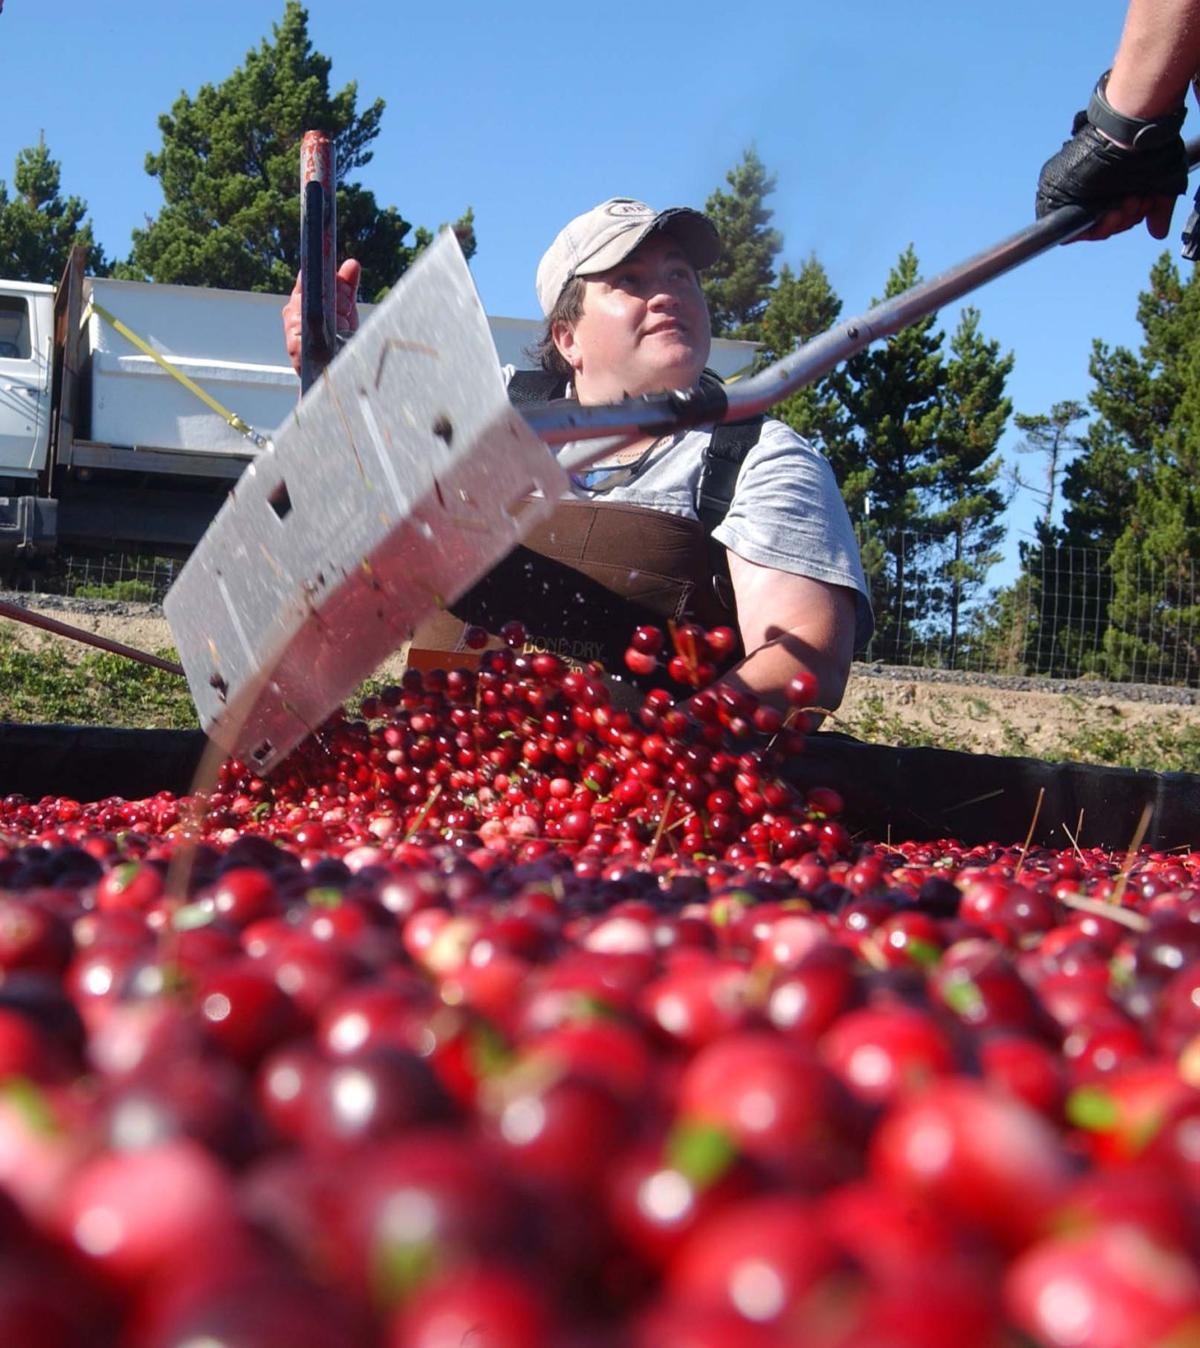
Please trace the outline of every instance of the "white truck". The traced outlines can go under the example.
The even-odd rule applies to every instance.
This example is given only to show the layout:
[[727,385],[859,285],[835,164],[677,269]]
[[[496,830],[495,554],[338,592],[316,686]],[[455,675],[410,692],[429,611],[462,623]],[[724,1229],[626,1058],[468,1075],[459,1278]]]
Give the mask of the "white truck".
[[[296,403],[300,382],[286,361],[279,314],[284,296],[85,277],[82,251],[74,250],[58,287],[0,278],[0,559],[41,555],[57,548],[185,552],[196,543],[257,447],[201,395],[268,437]],[[533,320],[491,318],[490,324],[501,362],[528,367],[527,348],[541,326]],[[750,343],[716,341],[710,364],[725,377],[749,366],[755,350]],[[121,333],[118,324],[147,345],[169,369]]]

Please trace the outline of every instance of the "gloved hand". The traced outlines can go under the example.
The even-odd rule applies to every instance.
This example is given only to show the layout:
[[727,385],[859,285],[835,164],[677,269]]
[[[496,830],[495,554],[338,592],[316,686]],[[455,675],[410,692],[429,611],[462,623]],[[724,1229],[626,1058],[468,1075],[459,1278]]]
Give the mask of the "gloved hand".
[[1043,166],[1039,178],[1036,206],[1038,218],[1063,205],[1110,206],[1085,238],[1101,239],[1146,219],[1149,231],[1157,238],[1166,237],[1175,198],[1187,188],[1187,158],[1182,137],[1177,133],[1155,147],[1131,149],[1118,145],[1092,126],[1083,110],[1074,119],[1072,138]]
[[[343,262],[337,271],[336,282],[336,332],[342,336],[356,332],[358,326],[357,293],[362,264],[352,258]],[[301,302],[300,277],[298,274],[293,291],[281,312],[287,352],[295,372],[299,375],[301,370]]]

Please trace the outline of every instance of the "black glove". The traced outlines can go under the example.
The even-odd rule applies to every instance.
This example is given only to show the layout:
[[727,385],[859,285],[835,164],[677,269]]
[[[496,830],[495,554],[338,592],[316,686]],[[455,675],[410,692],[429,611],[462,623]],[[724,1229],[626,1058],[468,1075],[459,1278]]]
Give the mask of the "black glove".
[[1089,122],[1086,110],[1075,115],[1072,138],[1043,166],[1039,178],[1036,205],[1037,218],[1064,205],[1080,205],[1101,210],[1132,196],[1177,196],[1186,190],[1188,173],[1184,143],[1177,130],[1152,147],[1124,148],[1106,137]]

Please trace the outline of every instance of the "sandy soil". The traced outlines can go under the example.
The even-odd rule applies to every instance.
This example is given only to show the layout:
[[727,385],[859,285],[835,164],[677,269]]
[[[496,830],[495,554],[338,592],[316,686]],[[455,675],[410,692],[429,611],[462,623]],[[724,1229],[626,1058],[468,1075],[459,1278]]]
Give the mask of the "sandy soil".
[[1083,687],[1076,692],[1045,692],[1020,690],[977,683],[962,684],[881,678],[856,669],[833,725],[863,739],[881,742],[927,742],[964,750],[1054,758],[1094,757],[1079,746],[1127,737],[1141,738],[1155,731],[1176,737],[1183,728],[1200,729],[1200,707],[1094,695]]
[[[993,685],[1007,681],[934,682],[856,664],[844,702],[829,726],[875,742],[905,743],[926,742],[975,751],[1063,758],[1092,755],[1075,751],[1080,742],[1119,734],[1177,733],[1185,727],[1200,728],[1200,707],[1105,695],[1081,686],[1077,692],[1041,692]],[[94,605],[34,609],[47,616],[145,651],[160,652],[171,648],[170,631],[158,608],[126,603],[119,612],[97,611]],[[10,621],[0,620],[24,644],[58,646],[67,658],[77,658],[87,647]]]
[[[160,654],[174,649],[168,624],[158,609],[140,605],[121,605],[119,612],[98,612],[87,609],[21,603],[34,614],[149,653]],[[27,648],[60,650],[68,660],[78,660],[92,648],[82,642],[9,619],[0,619],[0,634],[14,636],[20,645]]]

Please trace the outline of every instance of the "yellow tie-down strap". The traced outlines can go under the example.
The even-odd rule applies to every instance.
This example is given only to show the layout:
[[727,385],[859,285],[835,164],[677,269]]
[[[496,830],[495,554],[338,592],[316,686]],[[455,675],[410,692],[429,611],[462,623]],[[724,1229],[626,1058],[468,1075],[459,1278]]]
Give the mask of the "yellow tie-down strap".
[[93,299],[89,301],[80,322],[86,323],[92,311],[142,352],[153,360],[168,374],[222,418],[236,431],[260,448],[268,447],[268,440],[233,411],[229,410],[102,305]]

